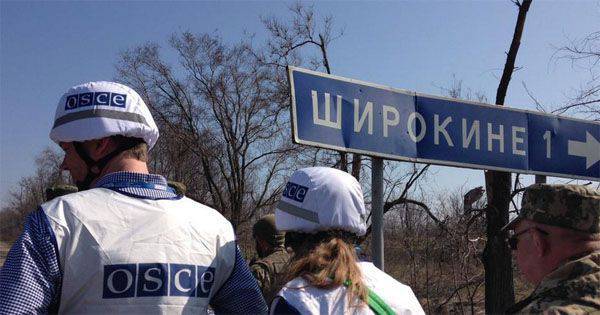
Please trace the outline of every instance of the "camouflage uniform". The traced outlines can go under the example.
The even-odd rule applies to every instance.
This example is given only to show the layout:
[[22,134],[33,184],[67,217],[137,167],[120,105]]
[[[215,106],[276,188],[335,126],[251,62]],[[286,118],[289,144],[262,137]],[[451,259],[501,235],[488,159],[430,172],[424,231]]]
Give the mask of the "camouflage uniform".
[[[581,314],[600,313],[600,251],[585,253],[572,257],[549,274],[545,276],[531,295],[508,309],[506,313],[534,313],[555,314]],[[518,216],[502,229],[512,229],[520,221],[525,219],[544,224],[591,234],[600,233],[600,191],[585,186],[573,185],[558,185],[536,184],[527,188],[523,197],[522,207]]]
[[527,298],[508,309],[506,313],[533,313],[558,314],[588,314],[596,312],[600,313],[600,252],[594,253],[570,260],[545,277],[532,294]]
[[282,247],[278,247],[269,255],[261,259],[255,261],[249,266],[252,272],[258,282],[266,302],[270,303],[284,283],[285,271],[290,258],[286,250]]
[[285,238],[285,234],[276,230],[274,214],[270,214],[263,217],[253,225],[253,237],[262,239],[267,242],[271,247],[268,253],[261,253],[262,257],[252,261],[250,264],[250,268],[258,282],[266,302],[270,303],[281,287],[285,284],[284,280],[285,271],[290,257],[284,247]]

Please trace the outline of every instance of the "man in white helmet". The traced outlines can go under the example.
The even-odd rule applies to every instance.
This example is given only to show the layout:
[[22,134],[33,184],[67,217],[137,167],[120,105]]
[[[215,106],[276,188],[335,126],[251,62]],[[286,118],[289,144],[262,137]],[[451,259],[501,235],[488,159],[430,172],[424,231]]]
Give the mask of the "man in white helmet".
[[234,232],[229,222],[215,210],[176,193],[169,187],[165,178],[148,172],[147,152],[158,140],[158,129],[145,103],[137,93],[125,85],[104,81],[87,83],[68,89],[59,102],[50,136],[66,153],[61,167],[68,170],[80,191],[45,202],[28,219],[22,234],[12,247],[0,273],[0,314],[23,313],[206,313],[210,307],[217,313],[265,313],[267,308],[259,288],[236,245]]

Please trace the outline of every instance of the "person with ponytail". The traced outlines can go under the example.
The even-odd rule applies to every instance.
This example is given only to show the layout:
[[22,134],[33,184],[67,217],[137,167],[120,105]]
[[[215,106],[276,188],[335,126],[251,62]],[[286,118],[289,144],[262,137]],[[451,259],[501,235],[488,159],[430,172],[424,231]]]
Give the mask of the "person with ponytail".
[[411,289],[377,268],[371,263],[358,261],[354,247],[360,237],[366,233],[366,213],[361,186],[350,174],[335,169],[323,167],[311,167],[296,171],[288,182],[275,212],[276,229],[286,232],[287,243],[294,251],[286,273],[286,282],[271,304],[270,314],[425,314]]

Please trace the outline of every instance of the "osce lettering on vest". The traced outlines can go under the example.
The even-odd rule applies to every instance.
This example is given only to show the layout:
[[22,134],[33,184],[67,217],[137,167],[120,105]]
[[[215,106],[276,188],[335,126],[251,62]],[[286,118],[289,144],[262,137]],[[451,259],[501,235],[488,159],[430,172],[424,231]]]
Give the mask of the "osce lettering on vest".
[[207,267],[184,264],[150,263],[140,263],[138,264],[126,264],[104,265],[103,288],[102,298],[106,299],[140,297],[161,296],[182,296],[189,297],[208,298],[215,279],[215,269],[211,267]]
[[109,106],[116,107],[125,108],[127,95],[123,94],[107,92],[89,92],[77,94],[66,96],[65,106],[65,110],[71,110],[82,107],[91,106]]

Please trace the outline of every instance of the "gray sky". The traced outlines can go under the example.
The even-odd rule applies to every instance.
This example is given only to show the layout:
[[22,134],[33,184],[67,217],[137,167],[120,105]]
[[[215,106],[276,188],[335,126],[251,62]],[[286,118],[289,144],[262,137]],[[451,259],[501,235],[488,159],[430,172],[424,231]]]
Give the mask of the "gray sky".
[[[228,41],[237,42],[245,31],[256,34],[256,43],[263,41],[266,33],[259,20],[260,15],[288,16],[286,5],[279,2],[160,2],[154,1],[54,2],[0,1],[0,200],[4,200],[9,189],[14,187],[19,178],[33,173],[35,157],[47,146],[53,145],[48,136],[56,105],[61,94],[73,85],[88,81],[113,79],[119,51],[150,41],[156,42],[165,47],[168,36],[174,32],[215,33]],[[344,29],[344,36],[333,43],[329,52],[332,72],[337,75],[419,92],[440,95],[440,86],[451,86],[453,75],[463,80],[463,87],[484,93],[492,103],[513,33],[518,9],[509,1],[318,2],[315,6],[317,13],[333,15],[336,27]],[[600,1],[543,1],[535,0],[528,14],[517,63],[522,68],[514,74],[505,102],[508,106],[525,109],[535,109],[522,85],[523,81],[543,104],[558,105],[587,79],[588,73],[573,67],[566,61],[551,62],[555,47],[600,29]],[[479,171],[442,167],[434,167],[437,188],[483,185],[483,173]],[[532,175],[525,180],[531,182]]]

